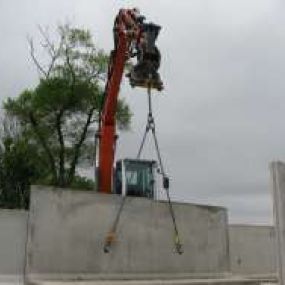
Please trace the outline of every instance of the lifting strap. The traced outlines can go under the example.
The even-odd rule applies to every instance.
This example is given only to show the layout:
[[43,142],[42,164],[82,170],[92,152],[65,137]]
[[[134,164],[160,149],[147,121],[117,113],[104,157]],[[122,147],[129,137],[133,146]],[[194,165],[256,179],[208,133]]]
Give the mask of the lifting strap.
[[[148,114],[146,127],[139,149],[137,154],[136,159],[139,159],[141,155],[146,139],[148,132],[151,130],[153,136],[155,147],[160,169],[160,172],[163,178],[163,187],[166,193],[170,213],[174,229],[174,239],[175,249],[178,254],[182,254],[183,252],[182,244],[180,238],[174,210],[173,207],[169,192],[169,177],[165,172],[162,160],[158,142],[156,134],[154,118],[152,112],[151,89],[151,85],[148,88]],[[116,232],[117,228],[126,200],[126,196],[124,196],[122,200],[118,211],[113,224],[109,232],[106,237],[104,247],[104,252],[108,253],[112,244],[116,238]]]
[[163,178],[163,187],[166,193],[169,209],[173,224],[174,230],[174,242],[176,251],[178,254],[182,254],[183,252],[182,244],[180,238],[174,210],[172,202],[170,197],[169,190],[169,178],[165,171],[163,164],[159,147],[158,140],[156,134],[155,123],[154,118],[152,112],[151,89],[152,88],[148,88],[148,108],[149,106],[147,123],[146,127],[138,153],[139,158],[141,154],[145,143],[148,132],[151,130],[154,141],[155,147],[160,169],[160,172]]

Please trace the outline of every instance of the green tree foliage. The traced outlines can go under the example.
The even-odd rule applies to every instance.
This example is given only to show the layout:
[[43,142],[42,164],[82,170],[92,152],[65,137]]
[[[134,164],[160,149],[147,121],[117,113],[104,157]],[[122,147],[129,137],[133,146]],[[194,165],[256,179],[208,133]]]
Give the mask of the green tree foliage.
[[33,179],[37,179],[41,174],[44,167],[40,160],[37,152],[35,146],[27,141],[21,131],[19,124],[13,119],[5,117],[2,121],[0,132],[0,208],[28,208],[29,200],[29,194],[30,184]]
[[[47,31],[40,28],[42,39],[42,47],[48,58],[47,63],[41,63],[35,53],[33,40],[29,40],[31,56],[40,75],[40,81],[34,89],[26,90],[16,98],[9,98],[4,104],[4,108],[8,114],[17,119],[24,130],[26,140],[37,144],[37,155],[46,166],[45,174],[43,179],[46,183],[62,187],[71,186],[76,176],[76,169],[80,162],[90,160],[92,156],[92,143],[98,120],[103,98],[103,83],[107,69],[108,58],[104,52],[96,48],[89,31],[75,28],[66,25],[58,27],[58,39],[52,41]],[[119,127],[125,128],[129,126],[131,115],[128,105],[123,100],[119,100],[117,110],[117,120]]]

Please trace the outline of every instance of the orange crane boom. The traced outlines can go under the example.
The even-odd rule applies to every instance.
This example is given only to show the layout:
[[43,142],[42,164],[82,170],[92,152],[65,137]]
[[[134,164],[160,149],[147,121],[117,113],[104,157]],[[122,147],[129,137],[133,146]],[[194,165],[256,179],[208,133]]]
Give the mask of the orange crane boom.
[[154,43],[160,29],[158,25],[144,23],[144,17],[140,15],[137,9],[121,9],[116,17],[114,25],[114,49],[110,55],[107,78],[104,95],[104,100],[100,117],[99,130],[99,165],[98,172],[99,192],[112,193],[112,188],[113,172],[115,151],[116,135],[116,112],[118,96],[126,62],[132,57],[137,56],[138,60],[138,64],[134,68],[129,74],[131,86],[150,86],[159,90],[162,90],[162,83],[157,72],[160,62],[160,54]]

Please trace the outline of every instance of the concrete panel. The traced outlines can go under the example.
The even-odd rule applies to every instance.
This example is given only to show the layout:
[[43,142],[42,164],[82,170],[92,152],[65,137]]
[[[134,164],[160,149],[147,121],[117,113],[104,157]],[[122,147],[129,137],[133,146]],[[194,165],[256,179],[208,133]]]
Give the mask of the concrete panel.
[[4,278],[3,276],[11,277],[14,281],[14,277],[22,276],[24,271],[25,253],[25,249],[27,234],[27,218],[28,214],[24,211],[12,210],[5,210],[1,209],[0,212],[0,275]]
[[279,282],[281,285],[285,285],[285,164],[281,162],[272,162],[270,166],[272,180],[273,192],[272,190],[273,195],[273,199],[274,205],[273,204],[274,213],[274,217],[276,230],[277,244],[277,269],[279,277]]
[[27,273],[31,275],[59,275],[70,274],[74,276],[82,277],[87,274],[103,274],[110,275],[114,274],[191,273],[212,273],[229,271],[228,235],[227,226],[227,213],[225,208],[175,203],[174,207],[184,249],[184,255],[179,255],[174,252],[173,235],[173,227],[167,204],[142,198],[128,197],[119,223],[117,241],[108,255],[103,252],[103,244],[106,234],[113,222],[121,201],[121,196],[107,195],[90,192],[44,189],[40,187],[33,187],[31,194],[31,200],[28,247]]
[[[210,279],[184,279],[154,280],[111,280],[105,281],[99,280],[93,281],[95,280],[89,281],[74,281],[70,283],[59,281],[44,281],[40,280],[34,281],[29,284],[34,285],[66,285],[70,284],[75,285],[258,285],[263,284],[263,280],[256,280],[248,279],[240,277],[236,278]],[[271,282],[266,284],[272,284]]]
[[264,226],[242,225],[230,225],[229,230],[231,272],[245,275],[250,274],[265,274],[276,273],[276,246],[275,231],[273,226]]

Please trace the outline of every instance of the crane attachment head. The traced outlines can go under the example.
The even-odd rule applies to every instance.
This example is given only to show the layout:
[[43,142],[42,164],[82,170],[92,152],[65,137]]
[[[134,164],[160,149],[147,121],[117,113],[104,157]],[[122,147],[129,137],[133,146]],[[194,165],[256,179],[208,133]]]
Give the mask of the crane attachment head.
[[154,88],[160,91],[164,88],[158,70],[160,66],[161,55],[155,43],[161,28],[161,27],[153,23],[145,21],[145,17],[141,15],[138,9],[134,8],[135,9],[121,9],[115,20],[114,27],[114,36],[115,52],[117,51],[121,52],[119,42],[126,39],[128,52],[127,53],[127,60],[133,57],[137,59],[136,63],[127,75],[129,77],[130,85],[134,87],[138,86],[148,88]]
[[152,88],[156,89],[160,91],[163,89],[163,84],[159,75],[158,70],[160,66],[161,55],[159,50],[155,44],[158,35],[161,27],[155,24],[151,23],[143,23],[141,26],[141,36],[136,48],[136,54],[137,62],[132,68],[130,72],[127,76],[129,77],[130,84],[132,87],[139,86],[139,87]]
[[129,59],[136,56],[136,64],[132,66],[131,71],[126,75],[129,77],[130,85],[133,87],[139,86],[149,88],[154,88],[158,90],[163,90],[163,85],[158,70],[160,66],[161,55],[155,43],[161,28],[161,27],[153,23],[145,21],[145,17],[140,14],[139,10],[135,8],[136,9],[121,9],[115,21],[114,28],[114,33],[115,51],[119,51],[119,43],[122,38],[126,38],[128,45],[127,59]]

